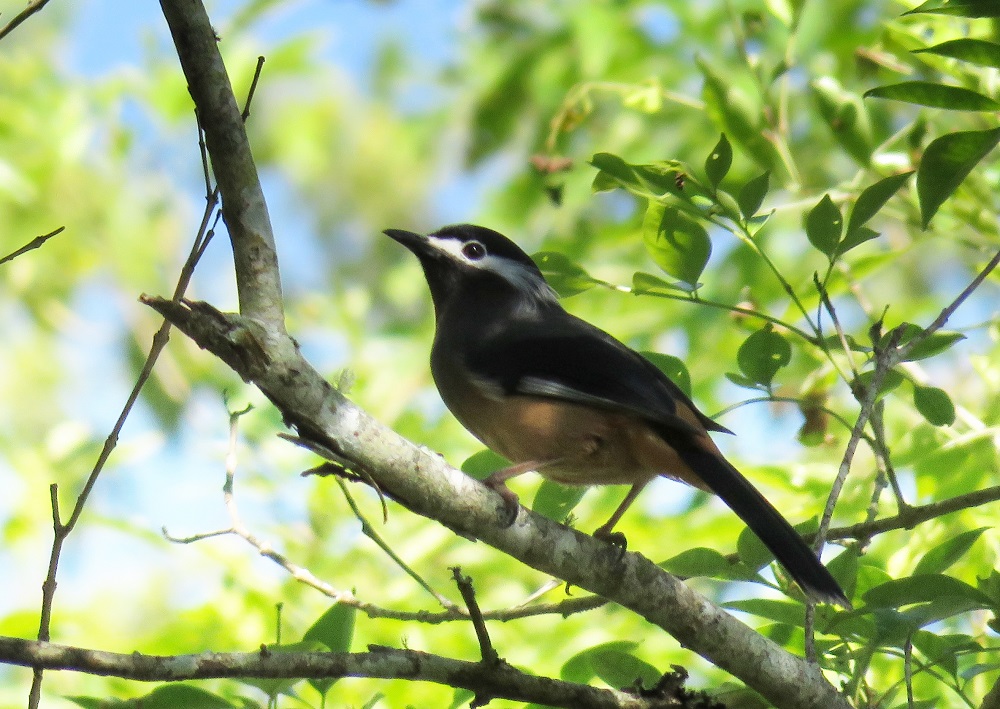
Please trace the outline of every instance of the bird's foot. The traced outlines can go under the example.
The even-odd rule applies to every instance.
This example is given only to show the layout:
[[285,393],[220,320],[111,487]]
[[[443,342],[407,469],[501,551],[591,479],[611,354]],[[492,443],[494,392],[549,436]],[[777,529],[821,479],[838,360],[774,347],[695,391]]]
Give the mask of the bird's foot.
[[509,527],[513,525],[517,518],[519,507],[519,498],[514,492],[510,490],[504,482],[505,478],[493,474],[485,479],[483,482],[486,486],[499,494],[503,500],[504,506],[504,512],[501,522],[503,527]]

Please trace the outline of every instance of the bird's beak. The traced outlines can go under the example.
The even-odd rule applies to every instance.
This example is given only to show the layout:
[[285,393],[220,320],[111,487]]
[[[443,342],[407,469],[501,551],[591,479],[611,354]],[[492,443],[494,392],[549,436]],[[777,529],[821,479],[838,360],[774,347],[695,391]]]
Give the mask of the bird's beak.
[[403,245],[415,254],[427,253],[431,250],[429,242],[426,236],[413,232],[397,229],[386,229],[383,233]]

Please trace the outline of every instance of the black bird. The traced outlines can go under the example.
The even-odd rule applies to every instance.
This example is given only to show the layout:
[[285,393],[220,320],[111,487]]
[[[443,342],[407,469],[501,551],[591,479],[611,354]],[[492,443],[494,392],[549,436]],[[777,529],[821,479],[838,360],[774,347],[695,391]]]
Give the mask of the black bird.
[[427,235],[389,228],[385,233],[418,256],[431,292],[436,318],[436,332],[431,353],[431,371],[444,402],[461,423],[483,443],[512,462],[512,466],[492,474],[484,483],[502,495],[514,520],[519,500],[504,481],[531,470],[564,484],[631,484],[631,489],[611,518],[594,533],[606,537],[645,485],[659,474],[717,494],[756,534],[812,600],[851,607],[839,585],[792,526],[721,453],[707,432],[729,432],[698,410],[689,398],[652,363],[602,330],[566,312],[534,262],[518,246],[496,231],[473,225],[453,225]]

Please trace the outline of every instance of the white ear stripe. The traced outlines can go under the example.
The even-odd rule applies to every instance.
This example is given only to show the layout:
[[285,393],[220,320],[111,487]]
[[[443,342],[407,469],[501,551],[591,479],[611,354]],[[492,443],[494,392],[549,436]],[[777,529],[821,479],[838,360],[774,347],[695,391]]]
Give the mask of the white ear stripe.
[[533,271],[522,263],[488,253],[480,259],[471,259],[462,252],[466,243],[457,239],[428,236],[428,242],[437,249],[448,254],[453,259],[470,267],[494,273],[513,285],[519,290],[540,300],[553,301],[557,300],[557,296],[550,286]]

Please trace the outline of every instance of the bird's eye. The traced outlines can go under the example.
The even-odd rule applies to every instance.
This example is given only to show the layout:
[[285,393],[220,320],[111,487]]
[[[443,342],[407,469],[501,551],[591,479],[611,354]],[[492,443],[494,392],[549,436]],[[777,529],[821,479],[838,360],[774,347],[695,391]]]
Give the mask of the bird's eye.
[[487,252],[485,247],[479,241],[471,241],[462,246],[462,254],[467,258],[473,261],[479,260],[486,256]]

